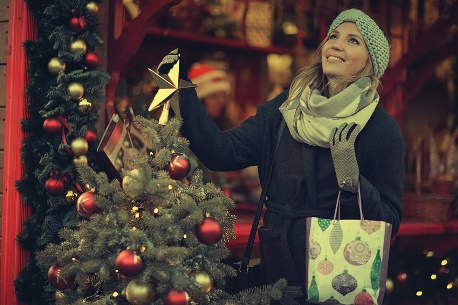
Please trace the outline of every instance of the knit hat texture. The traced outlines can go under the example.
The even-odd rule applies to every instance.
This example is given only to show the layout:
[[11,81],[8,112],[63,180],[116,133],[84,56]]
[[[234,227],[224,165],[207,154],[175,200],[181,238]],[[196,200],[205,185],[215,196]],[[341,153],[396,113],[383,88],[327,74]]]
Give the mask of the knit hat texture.
[[374,20],[360,10],[356,9],[349,9],[340,13],[332,23],[327,34],[328,34],[334,30],[341,24],[345,22],[354,22],[362,35],[368,49],[373,65],[375,76],[379,78],[382,76],[388,66],[390,57],[390,45],[382,30]]
[[212,66],[205,64],[197,63],[192,65],[190,70],[188,74],[191,81],[196,85],[197,85],[196,90],[197,94],[200,99],[204,98],[214,93],[221,91],[228,93],[230,93],[231,88],[226,72],[222,70],[219,70]]

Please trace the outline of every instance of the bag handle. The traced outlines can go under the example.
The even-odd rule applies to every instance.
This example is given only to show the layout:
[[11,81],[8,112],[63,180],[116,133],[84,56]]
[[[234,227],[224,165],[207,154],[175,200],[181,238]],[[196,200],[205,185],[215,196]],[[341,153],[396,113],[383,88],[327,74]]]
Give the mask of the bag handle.
[[[337,198],[335,211],[333,221],[335,221],[336,219],[336,217],[338,217],[337,220],[341,220],[340,219],[340,209],[341,201],[340,203],[341,194],[341,190],[339,190],[338,196]],[[360,183],[358,183],[358,192],[357,196],[359,209],[360,213],[360,220],[363,221],[364,219],[362,208],[361,195],[360,187]]]
[[240,265],[239,272],[246,274],[248,273],[248,267],[251,255],[251,253],[259,223],[260,218],[266,195],[266,193],[270,183],[275,157],[280,140],[284,129],[286,124],[284,119],[282,118],[276,138],[276,141],[273,150],[271,162],[268,172],[265,186],[262,190],[257,207],[254,218],[252,226],[245,251],[244,256]]

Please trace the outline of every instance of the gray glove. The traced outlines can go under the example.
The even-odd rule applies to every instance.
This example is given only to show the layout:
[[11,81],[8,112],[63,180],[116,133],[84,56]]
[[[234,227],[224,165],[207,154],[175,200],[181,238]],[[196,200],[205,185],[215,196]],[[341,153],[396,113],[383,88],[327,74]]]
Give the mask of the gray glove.
[[361,130],[361,126],[355,123],[349,123],[351,124],[344,123],[332,131],[329,143],[336,174],[339,187],[343,190],[355,193],[356,194],[359,180],[359,169],[356,157],[354,144],[357,136]]
[[178,61],[180,57],[178,48],[172,51],[164,57],[158,66],[157,71],[158,71],[162,73],[168,73],[173,66]]
[[178,48],[172,51],[164,57],[158,66],[157,71],[161,73],[168,74],[171,69],[178,61],[179,59],[179,78],[186,81],[190,82],[188,75],[187,76],[188,71],[183,59],[180,55],[179,53],[179,49]]

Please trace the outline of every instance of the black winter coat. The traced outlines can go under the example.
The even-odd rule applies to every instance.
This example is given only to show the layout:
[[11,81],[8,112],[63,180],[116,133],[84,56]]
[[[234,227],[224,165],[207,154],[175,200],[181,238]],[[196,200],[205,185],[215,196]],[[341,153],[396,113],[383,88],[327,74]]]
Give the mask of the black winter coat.
[[[276,155],[271,181],[267,194],[267,211],[264,217],[264,227],[259,231],[262,248],[272,251],[274,260],[267,266],[261,261],[262,268],[269,283],[285,276],[291,285],[301,285],[305,290],[305,218],[311,216],[332,218],[339,189],[331,156],[330,149],[318,147],[296,142],[285,127]],[[271,163],[273,146],[282,117],[278,107],[287,99],[287,92],[282,93],[272,100],[259,107],[256,114],[235,128],[221,132],[208,116],[193,89],[186,89],[181,91],[180,102],[181,115],[183,119],[182,134],[190,140],[190,148],[209,169],[217,171],[229,171],[257,165],[262,188],[264,187],[268,168]],[[384,109],[377,107],[370,119],[358,136],[355,143],[356,155],[360,171],[360,181],[363,213],[366,219],[381,220],[391,223],[393,235],[398,231],[402,215],[402,205],[405,165],[405,145],[398,123]],[[359,210],[355,195],[346,192],[342,193],[341,218],[360,219]],[[263,242],[267,239],[273,243],[264,247]]]

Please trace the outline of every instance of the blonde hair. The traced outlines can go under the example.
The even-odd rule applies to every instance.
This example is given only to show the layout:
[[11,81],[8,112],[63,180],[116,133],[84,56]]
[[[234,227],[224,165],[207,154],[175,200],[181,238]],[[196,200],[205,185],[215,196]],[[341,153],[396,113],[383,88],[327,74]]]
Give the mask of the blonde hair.
[[375,76],[372,62],[370,56],[368,58],[368,62],[364,68],[357,73],[351,76],[344,76],[336,79],[337,86],[330,88],[327,77],[324,73],[322,67],[321,53],[324,45],[329,39],[329,34],[320,44],[315,52],[314,58],[311,64],[299,70],[291,83],[288,97],[286,103],[288,105],[290,101],[299,97],[308,84],[314,81],[315,83],[315,89],[319,90],[322,95],[330,97],[340,92],[357,80],[363,77],[370,77],[372,81],[371,92],[372,90],[372,98],[375,94],[380,83],[379,78]]

